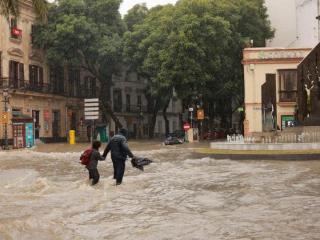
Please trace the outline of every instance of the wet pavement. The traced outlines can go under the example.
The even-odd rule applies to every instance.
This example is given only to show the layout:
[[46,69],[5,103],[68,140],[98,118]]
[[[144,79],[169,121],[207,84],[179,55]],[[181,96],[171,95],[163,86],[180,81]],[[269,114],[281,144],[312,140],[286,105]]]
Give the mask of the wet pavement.
[[129,143],[135,155],[151,158],[154,162],[142,172],[132,167],[128,161],[123,185],[115,187],[112,177],[112,167],[109,156],[106,162],[99,162],[101,180],[97,186],[90,187],[86,170],[78,162],[80,153],[88,145],[82,144],[74,146],[58,144],[42,145],[33,150],[0,152],[0,239],[144,239],[148,240],[171,239],[288,239],[320,239],[320,161],[244,161],[218,160],[208,157],[201,158],[193,151],[204,144],[165,146],[158,142],[145,142]]

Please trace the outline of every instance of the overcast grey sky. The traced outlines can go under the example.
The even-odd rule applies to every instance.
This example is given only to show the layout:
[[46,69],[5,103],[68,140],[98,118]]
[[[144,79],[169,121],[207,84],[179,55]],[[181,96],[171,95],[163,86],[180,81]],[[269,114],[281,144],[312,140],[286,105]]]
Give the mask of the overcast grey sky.
[[[153,6],[160,5],[164,5],[169,3],[174,4],[178,1],[176,0],[122,0],[122,3],[120,8],[120,12],[122,15],[127,14],[125,13],[135,5],[141,3],[146,3],[148,8],[155,7]],[[47,0],[50,2],[54,2],[54,0]]]
[[169,3],[174,4],[178,1],[176,0],[123,0],[123,2],[120,8],[120,13],[123,15],[136,4],[142,3],[146,3],[148,8],[158,5],[164,5]]

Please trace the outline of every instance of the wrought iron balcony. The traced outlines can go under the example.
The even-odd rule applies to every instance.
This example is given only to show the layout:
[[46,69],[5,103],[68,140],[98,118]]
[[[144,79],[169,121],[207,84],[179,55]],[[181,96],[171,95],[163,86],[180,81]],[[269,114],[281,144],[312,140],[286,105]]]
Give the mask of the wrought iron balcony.
[[124,113],[146,113],[147,111],[147,106],[143,105],[135,105],[117,104],[115,101],[113,105],[113,109],[115,112]]

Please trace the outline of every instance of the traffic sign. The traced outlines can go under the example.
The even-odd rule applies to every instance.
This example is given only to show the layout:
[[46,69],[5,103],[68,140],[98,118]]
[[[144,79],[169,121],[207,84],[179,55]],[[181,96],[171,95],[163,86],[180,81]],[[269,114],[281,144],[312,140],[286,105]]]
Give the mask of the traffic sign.
[[8,113],[7,112],[3,112],[2,115],[2,122],[3,124],[7,124],[8,122]]
[[99,119],[99,99],[97,98],[94,98],[90,99],[85,99],[84,102],[84,111],[85,119],[88,120],[95,120]]
[[85,119],[88,120],[95,120],[99,119],[99,116],[85,116]]
[[99,102],[99,98],[92,98],[88,99],[84,99],[85,103],[95,102]]
[[198,109],[197,112],[197,119],[199,120],[203,120],[204,118],[204,110],[202,109]]
[[185,131],[188,131],[191,127],[189,123],[184,123],[183,128]]

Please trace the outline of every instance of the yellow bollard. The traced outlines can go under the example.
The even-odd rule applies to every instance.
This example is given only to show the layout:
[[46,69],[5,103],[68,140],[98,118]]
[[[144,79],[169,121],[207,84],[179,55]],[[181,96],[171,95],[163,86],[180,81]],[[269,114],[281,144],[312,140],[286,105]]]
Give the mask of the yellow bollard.
[[69,133],[69,143],[72,145],[76,144],[75,143],[75,130],[70,130]]

